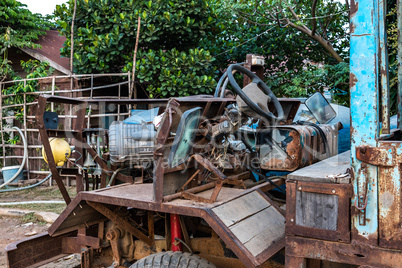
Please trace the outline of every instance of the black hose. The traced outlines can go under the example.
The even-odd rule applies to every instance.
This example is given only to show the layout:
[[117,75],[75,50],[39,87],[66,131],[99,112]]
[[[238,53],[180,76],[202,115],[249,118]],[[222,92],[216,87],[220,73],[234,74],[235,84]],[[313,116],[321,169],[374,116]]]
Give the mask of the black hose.
[[243,143],[250,152],[250,153],[254,154],[255,152],[251,146],[245,139],[243,135],[237,131],[234,133],[237,139],[239,139],[240,138]]
[[241,162],[247,169],[257,174],[262,177],[271,184],[275,186],[277,188],[274,188],[274,189],[278,188],[277,189],[280,191],[285,194],[286,194],[286,191],[281,188],[280,187],[279,185],[274,182],[268,177],[265,175],[264,175],[253,168],[242,162]]

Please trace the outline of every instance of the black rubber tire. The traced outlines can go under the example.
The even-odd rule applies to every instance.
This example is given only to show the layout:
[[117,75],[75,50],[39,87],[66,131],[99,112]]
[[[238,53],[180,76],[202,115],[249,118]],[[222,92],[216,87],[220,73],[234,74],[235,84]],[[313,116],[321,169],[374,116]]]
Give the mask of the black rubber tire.
[[207,260],[203,259],[196,255],[184,252],[176,251],[178,252],[169,251],[167,252],[162,252],[150,255],[139,260],[129,267],[132,268],[216,268],[216,266],[208,262]]

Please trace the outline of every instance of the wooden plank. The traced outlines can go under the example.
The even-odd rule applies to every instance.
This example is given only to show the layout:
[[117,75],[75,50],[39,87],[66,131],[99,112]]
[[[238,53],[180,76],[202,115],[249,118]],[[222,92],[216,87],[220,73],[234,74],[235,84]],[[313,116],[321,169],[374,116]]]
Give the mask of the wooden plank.
[[330,195],[326,194],[296,191],[296,225],[328,230],[337,231],[338,204],[338,199],[340,198],[336,195]]
[[272,206],[270,206],[260,212],[237,223],[229,228],[231,231],[247,249],[253,256],[256,256],[275,243],[285,237],[285,217]]
[[314,164],[298,170],[289,174],[287,178],[292,180],[305,181],[317,182],[332,183],[350,183],[350,175],[340,178],[328,177],[328,175],[335,175],[342,174],[346,173],[346,169],[350,169],[350,151],[348,151],[343,153],[324,160]]
[[271,204],[264,199],[258,192],[255,191],[243,196],[242,196],[227,203],[221,205],[212,209],[215,214],[220,218],[225,225],[229,227],[232,226],[243,219],[250,216],[271,206]]

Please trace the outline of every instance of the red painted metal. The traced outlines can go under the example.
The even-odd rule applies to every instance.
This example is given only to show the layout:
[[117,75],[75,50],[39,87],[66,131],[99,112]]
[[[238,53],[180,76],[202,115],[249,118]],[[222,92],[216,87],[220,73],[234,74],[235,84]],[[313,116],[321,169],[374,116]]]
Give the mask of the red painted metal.
[[182,251],[183,247],[181,243],[178,243],[178,241],[176,241],[176,238],[182,240],[182,235],[179,216],[178,214],[171,214],[170,217],[171,233],[171,237],[172,251]]

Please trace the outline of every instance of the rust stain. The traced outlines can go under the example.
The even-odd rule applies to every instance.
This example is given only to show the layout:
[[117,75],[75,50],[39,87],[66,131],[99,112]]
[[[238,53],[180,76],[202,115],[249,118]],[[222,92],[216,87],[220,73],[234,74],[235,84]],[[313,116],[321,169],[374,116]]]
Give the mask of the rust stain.
[[[354,87],[358,81],[355,75],[353,74],[355,73],[350,73],[350,88]],[[352,128],[351,129],[352,131]]]
[[300,134],[296,131],[292,130],[289,134],[289,135],[292,139],[292,141],[288,143],[287,147],[286,148],[286,152],[288,156],[287,158],[283,160],[283,159],[272,158],[268,161],[264,163],[262,163],[262,167],[265,169],[276,169],[281,170],[292,171],[296,169],[300,166],[301,162],[302,151],[303,149],[300,142]]

